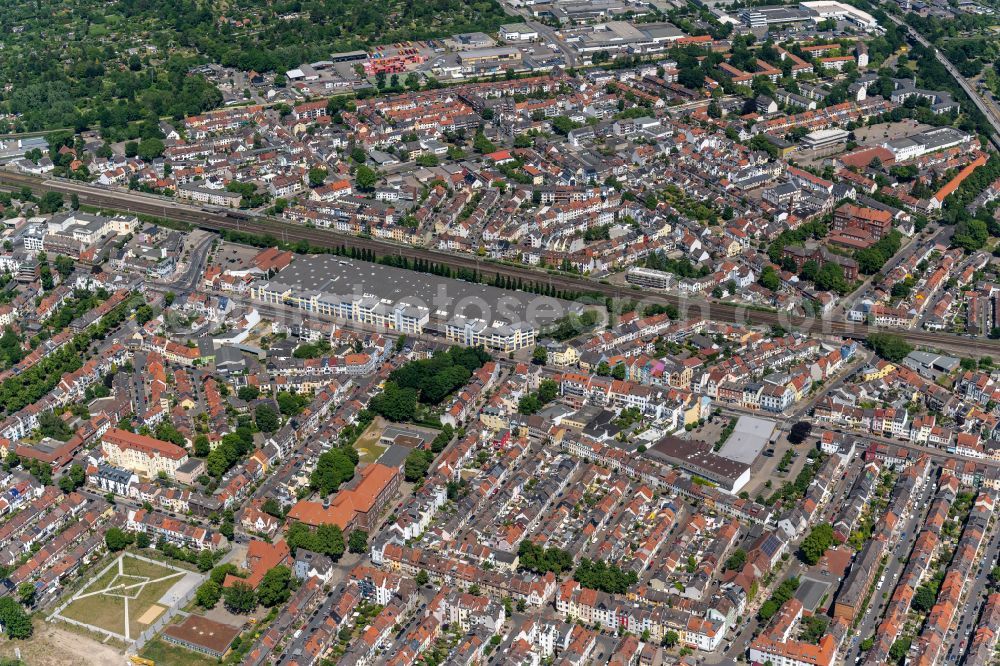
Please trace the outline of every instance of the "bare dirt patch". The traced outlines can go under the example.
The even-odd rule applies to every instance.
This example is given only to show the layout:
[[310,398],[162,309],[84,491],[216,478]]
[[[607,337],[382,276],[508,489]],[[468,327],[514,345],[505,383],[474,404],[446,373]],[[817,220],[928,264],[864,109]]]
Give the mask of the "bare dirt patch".
[[0,655],[10,658],[15,658],[15,648],[19,648],[23,662],[32,666],[80,666],[84,664],[90,665],[109,666],[125,663],[125,657],[117,648],[100,642],[80,633],[68,631],[62,628],[39,620],[34,623],[34,636],[26,641],[5,641],[0,644]]

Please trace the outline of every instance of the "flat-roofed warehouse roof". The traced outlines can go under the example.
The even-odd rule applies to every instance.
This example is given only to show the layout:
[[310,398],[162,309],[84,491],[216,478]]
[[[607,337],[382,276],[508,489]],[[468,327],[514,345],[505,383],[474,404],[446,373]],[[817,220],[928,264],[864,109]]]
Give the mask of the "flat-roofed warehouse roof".
[[643,454],[651,458],[674,465],[689,473],[703,478],[719,486],[721,490],[730,493],[737,493],[750,479],[750,465],[726,458],[712,451],[712,446],[702,440],[685,440],[668,434],[658,441]]
[[747,11],[758,12],[763,15],[768,23],[774,23],[791,22],[811,20],[814,15],[811,13],[798,7],[790,6],[776,6],[766,7],[753,8]]
[[515,47],[491,47],[489,48],[479,48],[461,52],[458,55],[460,60],[500,59],[513,58],[521,58],[521,51]]
[[833,0],[808,0],[810,1],[801,2],[799,6],[815,12],[821,17],[841,17],[846,16],[861,24],[870,27],[874,27],[879,24],[872,15],[864,11],[846,3]]
[[655,41],[673,41],[684,37],[685,33],[671,23],[661,22],[662,23],[640,24],[638,29],[647,36]]
[[913,140],[922,144],[925,148],[925,150],[932,151],[944,146],[949,146],[971,140],[971,136],[952,127],[940,127],[923,131],[910,137]]
[[538,33],[535,29],[530,27],[527,23],[522,22],[518,23],[505,24],[500,27],[501,31],[507,33]]
[[839,140],[846,139],[850,133],[845,130],[838,128],[817,130],[806,134],[804,138],[814,141],[825,141],[835,139]]
[[739,417],[735,428],[718,453],[722,457],[748,465],[752,464],[771,439],[775,431],[777,424],[774,420],[752,416],[744,415]]
[[423,305],[429,309],[432,319],[449,319],[457,315],[488,321],[527,322],[536,326],[548,325],[571,310],[576,311],[581,308],[576,304],[555,298],[506,289],[389,266],[329,255],[301,255],[267,283],[273,288],[290,288],[293,293],[317,292],[340,295],[370,295],[396,303]]

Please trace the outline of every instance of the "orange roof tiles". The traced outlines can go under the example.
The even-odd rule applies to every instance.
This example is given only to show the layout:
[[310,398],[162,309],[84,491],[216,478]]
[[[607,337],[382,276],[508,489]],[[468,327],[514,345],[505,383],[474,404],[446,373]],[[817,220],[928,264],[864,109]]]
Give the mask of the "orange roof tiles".
[[116,428],[111,428],[103,435],[102,440],[106,443],[125,449],[135,449],[149,456],[156,455],[176,460],[188,455],[184,449],[174,444],[151,437],[137,434]]
[[964,180],[977,168],[986,164],[987,160],[985,154],[980,154],[973,162],[969,164],[957,175],[937,192],[933,197],[940,205],[946,197],[955,192]]

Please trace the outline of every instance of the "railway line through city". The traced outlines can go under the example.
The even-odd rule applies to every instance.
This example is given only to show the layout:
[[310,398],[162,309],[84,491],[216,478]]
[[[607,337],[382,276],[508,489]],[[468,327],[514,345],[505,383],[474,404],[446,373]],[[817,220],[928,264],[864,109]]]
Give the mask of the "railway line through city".
[[0,169],[0,188],[15,192],[26,186],[37,192],[55,191],[67,195],[76,194],[83,205],[151,216],[212,231],[231,231],[270,237],[285,243],[304,241],[317,248],[353,248],[382,256],[394,256],[476,271],[479,276],[519,279],[524,283],[550,287],[563,292],[588,295],[596,299],[636,300],[643,304],[674,305],[683,315],[739,324],[778,326],[815,335],[863,340],[873,333],[888,332],[901,336],[913,345],[933,348],[969,356],[1000,355],[1000,340],[938,332],[875,327],[871,325],[827,318],[812,318],[747,306],[635,289],[580,276],[573,276],[494,261],[471,255],[451,253],[374,238],[303,226],[237,211],[205,209],[183,204],[154,195],[108,189],[74,181],[40,177]]

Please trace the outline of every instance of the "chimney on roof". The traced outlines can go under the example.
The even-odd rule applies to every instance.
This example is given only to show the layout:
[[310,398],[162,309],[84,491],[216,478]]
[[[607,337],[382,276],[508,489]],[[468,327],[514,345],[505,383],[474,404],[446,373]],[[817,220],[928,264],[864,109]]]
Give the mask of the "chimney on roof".
[[324,509],[328,509],[330,506],[330,501],[329,496],[325,496],[323,500],[322,505]]

